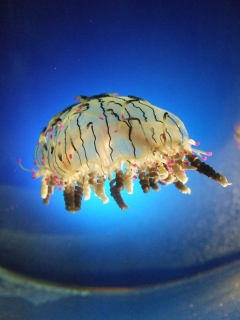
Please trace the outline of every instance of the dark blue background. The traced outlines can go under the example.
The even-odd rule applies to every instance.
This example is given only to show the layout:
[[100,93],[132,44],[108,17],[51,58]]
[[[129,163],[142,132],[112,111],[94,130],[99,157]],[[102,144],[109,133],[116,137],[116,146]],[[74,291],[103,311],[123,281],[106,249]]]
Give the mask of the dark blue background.
[[[188,185],[192,188],[192,196],[183,195],[172,186],[157,193],[153,191],[145,196],[137,185],[133,196],[125,195],[125,202],[130,205],[129,211],[121,212],[112,200],[106,207],[93,194],[91,200],[83,203],[83,210],[74,216],[64,210],[62,194],[57,192],[53,197],[49,206],[43,206],[39,195],[40,181],[31,180],[30,175],[19,168],[16,161],[21,158],[25,167],[32,168],[34,150],[40,132],[52,116],[72,103],[75,95],[91,95],[107,92],[118,92],[122,95],[136,95],[179,116],[185,124],[191,138],[201,142],[201,149],[214,152],[208,163],[229,176],[229,180],[239,182],[239,152],[232,136],[235,124],[240,122],[239,102],[240,66],[240,1],[126,1],[66,1],[6,0],[1,2],[2,9],[0,46],[1,82],[1,135],[0,180],[5,191],[1,201],[3,214],[11,213],[15,219],[4,219],[3,227],[53,234],[64,233],[86,236],[86,251],[91,262],[95,258],[96,268],[100,268],[99,259],[111,269],[115,266],[134,269],[136,265],[151,268],[193,265],[225,255],[239,252],[240,245],[238,240],[232,243],[229,250],[228,234],[239,235],[240,221],[228,214],[236,209],[232,203],[235,194],[194,172],[189,174],[190,178]],[[205,251],[210,242],[209,256]],[[224,249],[217,247],[222,240]],[[193,260],[184,257],[185,251]]]
[[13,1],[2,1],[3,13],[1,21],[1,115],[2,130],[1,141],[3,153],[0,164],[5,173],[2,178],[5,183],[17,184],[28,183],[28,177],[23,174],[21,179],[13,174],[16,158],[21,157],[26,167],[32,164],[33,152],[40,131],[54,114],[73,103],[73,98],[79,94],[90,95],[106,92],[118,92],[122,95],[134,95],[142,97],[176,114],[184,121],[191,137],[202,142],[202,149],[211,150],[223,144],[232,133],[239,107],[240,41],[240,5],[238,1],[107,1]]

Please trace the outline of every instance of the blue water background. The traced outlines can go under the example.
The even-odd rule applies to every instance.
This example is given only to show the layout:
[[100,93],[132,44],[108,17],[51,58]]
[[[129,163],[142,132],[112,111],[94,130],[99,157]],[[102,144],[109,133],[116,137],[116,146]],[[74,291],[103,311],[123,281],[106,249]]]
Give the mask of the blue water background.
[[[1,136],[0,179],[3,190],[1,201],[3,216],[9,216],[1,220],[1,228],[50,235],[81,236],[84,246],[77,257],[75,250],[64,258],[78,263],[83,258],[86,270],[91,264],[93,272],[101,274],[116,271],[109,282],[114,283],[133,284],[142,280],[124,277],[123,272],[139,272],[145,282],[152,283],[176,278],[174,273],[158,274],[159,267],[165,269],[192,267],[190,275],[196,270],[203,272],[213,266],[238,259],[240,250],[239,226],[239,171],[240,152],[233,137],[234,126],[240,123],[240,3],[236,1],[125,1],[55,1],[21,1],[2,1],[1,35],[0,42],[1,51],[0,94]],[[192,190],[192,196],[181,194],[173,185],[163,189],[158,193],[152,191],[145,196],[137,184],[133,195],[124,194],[124,199],[131,209],[122,212],[111,198],[110,204],[105,205],[93,195],[90,201],[84,201],[81,212],[74,216],[64,210],[62,193],[56,191],[49,206],[44,206],[39,195],[40,181],[31,179],[31,174],[21,170],[16,162],[19,157],[25,167],[32,168],[34,151],[40,132],[54,115],[74,102],[74,97],[80,94],[91,95],[105,92],[117,92],[121,95],[133,95],[141,97],[177,115],[184,123],[191,138],[201,142],[200,149],[213,152],[213,156],[208,158],[207,163],[218,171],[227,175],[234,184],[226,189],[195,172],[190,172],[188,185]],[[74,283],[74,276],[69,281]]]

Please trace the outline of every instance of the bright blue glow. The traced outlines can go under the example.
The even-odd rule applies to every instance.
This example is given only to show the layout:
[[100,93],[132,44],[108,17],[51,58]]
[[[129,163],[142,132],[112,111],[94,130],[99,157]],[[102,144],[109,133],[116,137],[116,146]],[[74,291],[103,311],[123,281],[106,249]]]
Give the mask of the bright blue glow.
[[[140,96],[178,115],[186,124],[191,135],[202,142],[204,148],[208,142],[211,148],[218,135],[222,136],[222,128],[230,132],[235,121],[234,111],[238,106],[235,96],[237,79],[239,72],[239,63],[231,58],[237,51],[238,35],[234,23],[233,13],[226,17],[224,26],[212,12],[221,14],[223,7],[213,4],[212,11],[204,5],[181,5],[179,16],[175,16],[175,5],[171,4],[165,7],[153,1],[152,5],[142,4],[138,6],[118,2],[113,7],[108,1],[105,5],[89,7],[86,2],[81,5],[81,23],[79,23],[79,11],[73,4],[66,9],[63,3],[59,2],[57,12],[65,12],[63,21],[58,20],[55,5],[50,3],[45,9],[37,9],[30,1],[28,8],[31,33],[23,24],[19,14],[16,15],[7,56],[6,64],[10,67],[3,72],[6,81],[1,94],[3,106],[7,107],[0,112],[12,115],[5,123],[6,129],[14,127],[14,139],[11,130],[5,130],[6,136],[3,140],[6,158],[10,158],[12,165],[19,156],[23,158],[25,163],[31,163],[34,148],[39,132],[53,115],[73,102],[73,98],[78,94],[90,95],[105,92],[119,91],[121,95],[130,94]],[[43,19],[42,13],[48,11],[52,19]],[[218,121],[218,126],[213,126],[214,121]],[[38,20],[35,19],[36,9]],[[205,16],[205,10],[210,11]],[[52,30],[50,35],[47,30]],[[11,143],[11,148],[6,146]]]
[[[224,234],[239,234],[229,214],[232,200],[230,191],[222,190],[220,186],[195,172],[190,172],[188,185],[193,190],[191,195],[183,195],[173,186],[144,195],[137,182],[132,195],[123,194],[125,202],[130,206],[129,210],[121,211],[112,198],[106,206],[92,194],[91,200],[83,202],[81,211],[75,215],[65,211],[62,193],[56,191],[49,206],[44,206],[40,197],[40,181],[31,179],[31,174],[20,170],[16,160],[21,157],[24,167],[32,168],[34,151],[41,130],[55,114],[74,103],[74,97],[80,94],[91,95],[107,92],[118,92],[122,95],[135,95],[146,99],[152,103],[175,114],[184,122],[191,138],[201,142],[200,149],[213,152],[213,156],[207,160],[216,170],[230,176],[229,181],[239,181],[239,170],[232,171],[239,158],[232,135],[234,125],[240,122],[239,105],[240,61],[239,36],[239,9],[235,3],[229,5],[229,1],[122,1],[49,1],[40,5],[35,1],[24,1],[24,6],[14,0],[9,2],[2,16],[6,32],[0,40],[4,59],[0,59],[1,67],[1,142],[0,175],[1,185],[14,186],[26,191],[18,200],[19,192],[12,192],[4,199],[11,205],[17,197],[19,211],[9,228],[18,222],[31,232],[48,233],[77,234],[92,241],[90,245],[85,241],[87,255],[92,256],[99,249],[96,259],[108,258],[104,248],[109,252],[132,256],[151,266],[169,265],[169,255],[180,258],[184,256],[183,248],[185,243],[201,255],[217,233]],[[222,209],[218,201],[226,195],[222,204],[230,203],[222,215],[215,212],[215,203]],[[235,251],[239,250],[237,239]]]

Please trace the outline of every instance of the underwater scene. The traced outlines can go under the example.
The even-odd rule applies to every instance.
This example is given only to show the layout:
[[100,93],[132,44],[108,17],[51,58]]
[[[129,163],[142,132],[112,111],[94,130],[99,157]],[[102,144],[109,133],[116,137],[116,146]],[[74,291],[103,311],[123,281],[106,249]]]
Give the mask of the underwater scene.
[[67,319],[96,320],[145,320],[240,319],[240,58],[240,3],[233,1],[155,1],[104,1],[54,1],[4,0],[1,4],[1,101],[0,216],[0,320],[63,320]]

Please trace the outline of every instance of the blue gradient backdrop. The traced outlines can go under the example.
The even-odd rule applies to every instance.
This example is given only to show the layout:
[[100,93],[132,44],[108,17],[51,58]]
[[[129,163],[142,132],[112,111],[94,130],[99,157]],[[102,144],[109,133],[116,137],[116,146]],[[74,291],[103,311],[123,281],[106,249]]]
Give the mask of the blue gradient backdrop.
[[[188,185],[192,188],[193,196],[182,195],[172,185],[156,194],[153,190],[147,195],[143,195],[138,185],[133,195],[125,195],[125,201],[131,208],[123,213],[119,210],[113,200],[105,206],[94,195],[90,201],[84,202],[82,211],[74,216],[64,211],[62,193],[56,192],[49,206],[43,206],[39,195],[40,182],[31,179],[30,175],[19,168],[16,161],[21,158],[25,167],[32,168],[34,150],[40,132],[52,116],[74,102],[74,97],[80,94],[91,95],[107,92],[117,92],[121,95],[136,95],[179,116],[185,124],[191,138],[201,142],[201,149],[214,152],[208,163],[218,169],[229,170],[223,166],[219,167],[219,160],[227,158],[228,154],[222,153],[221,148],[233,140],[232,135],[234,125],[239,122],[240,48],[240,6],[238,1],[153,1],[106,0],[102,1],[71,1],[59,0],[45,1],[29,0],[21,1],[1,1],[2,10],[0,47],[1,81],[0,93],[1,97],[1,141],[0,173],[1,185],[13,186],[32,190],[35,198],[21,198],[25,205],[24,211],[31,212],[31,219],[35,221],[33,232],[40,224],[43,232],[89,233],[98,232],[103,239],[104,232],[108,232],[108,243],[114,240],[120,245],[123,240],[140,248],[143,242],[148,245],[143,257],[154,261],[154,250],[160,250],[158,238],[162,236],[167,242],[169,234],[178,227],[184,228],[193,210],[198,209],[201,213],[202,207],[198,207],[198,187],[206,182],[205,197],[209,196],[209,185],[214,190],[221,187],[196,173],[191,173]],[[188,214],[184,215],[184,206],[189,207]],[[162,250],[168,250],[167,245]]]

